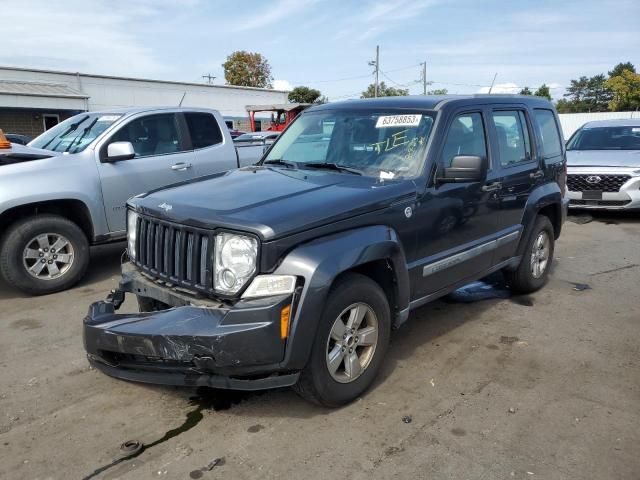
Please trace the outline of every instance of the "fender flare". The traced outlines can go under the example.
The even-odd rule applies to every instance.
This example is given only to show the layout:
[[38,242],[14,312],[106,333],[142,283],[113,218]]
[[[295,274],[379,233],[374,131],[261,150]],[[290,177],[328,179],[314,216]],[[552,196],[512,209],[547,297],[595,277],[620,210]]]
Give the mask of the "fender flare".
[[556,231],[556,237],[559,236],[561,225],[564,217],[562,212],[563,204],[563,195],[557,183],[551,182],[540,186],[534,189],[529,196],[525,206],[522,219],[523,233],[521,236],[516,255],[520,256],[524,254],[524,250],[532,230],[535,219],[541,209],[553,205],[556,210],[556,217],[558,224],[553,226]]
[[323,237],[301,245],[292,250],[283,260],[274,273],[279,274],[296,275],[304,278],[304,285],[298,301],[298,306],[291,322],[288,344],[282,366],[287,369],[303,369],[307,362],[316,336],[317,329],[329,291],[335,279],[341,274],[354,268],[376,260],[385,260],[390,262],[395,274],[395,291],[398,310],[397,314],[408,308],[410,293],[409,274],[403,248],[395,231],[387,226],[375,225],[355,229]]

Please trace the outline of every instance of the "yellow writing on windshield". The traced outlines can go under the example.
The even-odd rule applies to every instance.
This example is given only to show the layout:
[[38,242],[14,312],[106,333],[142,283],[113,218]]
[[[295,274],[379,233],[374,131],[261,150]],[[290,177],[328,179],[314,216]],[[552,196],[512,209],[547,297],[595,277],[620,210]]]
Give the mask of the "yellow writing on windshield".
[[393,134],[385,140],[370,144],[370,145],[378,154],[396,149],[403,146],[409,146],[407,147],[410,151],[418,145],[424,145],[424,137],[409,139],[406,135],[408,129],[404,130],[400,131]]

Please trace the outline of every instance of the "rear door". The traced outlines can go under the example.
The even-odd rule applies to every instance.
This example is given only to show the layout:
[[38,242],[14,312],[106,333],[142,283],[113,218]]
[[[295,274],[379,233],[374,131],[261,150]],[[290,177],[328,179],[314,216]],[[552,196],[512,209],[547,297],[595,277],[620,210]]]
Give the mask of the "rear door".
[[458,111],[449,117],[446,131],[438,134],[446,137],[437,155],[438,170],[449,167],[453,158],[458,155],[475,155],[487,158],[489,167],[485,180],[481,182],[444,183],[426,188],[416,207],[416,227],[418,231],[417,246],[419,259],[412,266],[414,290],[412,294],[414,299],[422,298],[485,270],[491,266],[493,242],[496,234],[498,214],[496,197],[498,172],[493,168],[494,162],[487,127],[486,108],[477,107],[473,109]]
[[[129,198],[138,194],[189,179],[194,177],[193,160],[193,152],[188,149],[184,133],[175,112],[137,116],[124,124],[101,144],[97,150],[99,155],[98,168],[102,185],[102,191],[106,215],[110,231],[115,232],[126,230],[125,205]],[[131,142],[137,155],[133,159],[114,162],[105,162],[108,144],[122,141]]]
[[193,150],[193,164],[194,176],[198,177],[226,171],[238,167],[238,162],[234,146],[229,136],[224,135],[217,118],[210,112],[198,112],[194,111],[181,114],[188,132],[191,146]]
[[494,263],[505,261],[512,257],[515,253],[522,228],[522,221],[526,204],[534,187],[543,181],[543,173],[540,167],[540,156],[535,147],[535,138],[532,121],[527,110],[524,105],[499,105],[491,109],[490,116],[490,124],[496,144],[495,153],[496,166],[499,171],[501,187],[497,192],[499,205],[498,226],[501,233],[501,239],[495,254]]

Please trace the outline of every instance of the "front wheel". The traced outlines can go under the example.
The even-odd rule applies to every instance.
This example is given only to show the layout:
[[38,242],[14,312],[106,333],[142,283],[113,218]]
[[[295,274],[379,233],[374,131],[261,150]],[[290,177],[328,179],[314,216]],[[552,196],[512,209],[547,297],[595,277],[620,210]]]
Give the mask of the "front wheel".
[[0,246],[0,271],[7,283],[25,292],[36,295],[51,293],[67,289],[79,281],[85,273],[89,262],[89,243],[83,231],[74,223],[62,216],[43,214],[20,220],[10,226]]
[[368,277],[350,272],[338,280],[331,290],[321,319],[309,361],[302,373],[298,383],[294,388],[303,398],[324,406],[333,407],[345,404],[355,399],[367,390],[377,375],[387,350],[390,333],[390,316],[389,305],[385,294],[379,285]]
[[523,294],[531,293],[538,290],[546,283],[553,258],[554,250],[554,229],[548,217],[540,215],[536,218],[533,229],[527,241],[521,261],[517,269],[513,271],[506,271],[505,275],[507,283],[512,291]]

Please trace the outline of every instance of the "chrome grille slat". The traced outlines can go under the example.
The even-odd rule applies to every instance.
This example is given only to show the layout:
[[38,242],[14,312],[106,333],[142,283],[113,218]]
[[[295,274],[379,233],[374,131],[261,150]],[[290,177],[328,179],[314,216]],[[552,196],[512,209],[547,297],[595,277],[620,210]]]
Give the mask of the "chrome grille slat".
[[139,256],[133,262],[144,270],[149,275],[174,284],[200,291],[212,293],[213,289],[212,270],[213,232],[192,227],[178,225],[149,217],[140,216],[137,225],[137,243],[136,248]]

